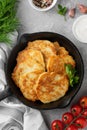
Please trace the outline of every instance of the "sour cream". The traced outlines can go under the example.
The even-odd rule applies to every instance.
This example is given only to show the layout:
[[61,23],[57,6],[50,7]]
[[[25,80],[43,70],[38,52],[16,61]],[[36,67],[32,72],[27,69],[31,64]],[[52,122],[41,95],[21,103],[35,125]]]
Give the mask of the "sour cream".
[[72,28],[73,33],[77,40],[81,41],[79,42],[87,43],[87,15],[83,15],[79,17],[75,20],[75,21]]

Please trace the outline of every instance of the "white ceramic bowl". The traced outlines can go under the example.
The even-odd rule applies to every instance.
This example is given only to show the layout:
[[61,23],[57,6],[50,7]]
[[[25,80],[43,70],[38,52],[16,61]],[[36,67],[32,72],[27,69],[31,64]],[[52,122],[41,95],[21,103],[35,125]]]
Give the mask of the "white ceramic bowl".
[[46,8],[40,8],[36,6],[35,5],[32,0],[28,0],[30,4],[35,10],[40,11],[47,11],[54,7],[57,1],[58,0],[53,0],[52,4],[48,7]]
[[72,31],[74,35],[77,40],[83,43],[87,43],[87,15],[82,15],[78,17],[74,22],[72,27]]

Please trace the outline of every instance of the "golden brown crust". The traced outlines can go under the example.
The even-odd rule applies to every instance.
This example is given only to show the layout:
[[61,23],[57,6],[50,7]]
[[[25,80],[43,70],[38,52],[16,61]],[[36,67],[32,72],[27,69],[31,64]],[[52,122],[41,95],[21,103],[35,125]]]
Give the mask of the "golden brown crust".
[[68,55],[70,53],[63,47],[59,47],[58,54],[59,55]]
[[59,57],[63,60],[64,64],[71,64],[74,68],[76,64],[75,61],[72,56],[68,55],[63,55],[65,56],[62,55]]
[[45,63],[47,63],[49,57],[53,55],[56,55],[57,52],[52,42],[51,42],[47,40],[36,40],[32,42],[27,43],[29,44],[28,45],[27,49],[36,49],[42,52],[43,55],[45,60]]
[[66,75],[60,75],[54,72],[48,73],[50,72],[45,72],[43,73],[39,76],[36,89],[37,91],[37,95],[39,100],[44,103],[48,103],[59,99],[63,96],[64,96],[67,91],[69,87],[69,83],[68,79]]
[[56,56],[51,56],[48,61],[47,66],[47,71],[50,72],[55,72],[59,74],[66,74],[65,65],[66,64],[71,64],[74,68],[75,66],[75,61],[72,56],[68,55],[54,55]]
[[48,61],[47,67],[47,71],[50,72],[57,72],[59,74],[64,74],[65,72],[65,68],[64,63],[60,56],[58,55],[54,55],[56,56],[51,56]]
[[45,67],[45,64],[43,56],[41,52],[37,50],[33,49],[26,49],[28,50],[25,49],[21,51],[18,53],[17,60],[18,64],[19,63],[24,61],[30,57],[40,64],[44,67]]
[[60,47],[60,46],[58,42],[57,41],[53,43],[55,48],[57,52],[57,55]]
[[23,74],[20,78],[19,82],[20,90],[23,94],[25,98],[27,98],[29,100],[34,101],[38,100],[38,98],[36,92],[36,83],[40,74],[39,72],[31,72],[27,74]]

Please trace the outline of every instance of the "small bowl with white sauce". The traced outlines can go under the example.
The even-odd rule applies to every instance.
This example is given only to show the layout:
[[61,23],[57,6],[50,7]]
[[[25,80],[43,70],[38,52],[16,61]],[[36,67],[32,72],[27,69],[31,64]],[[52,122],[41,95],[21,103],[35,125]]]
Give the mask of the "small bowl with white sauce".
[[73,25],[72,30],[74,35],[77,40],[83,43],[87,43],[87,15],[82,15],[76,19]]
[[57,1],[58,0],[29,0],[30,5],[36,10],[39,11],[47,11],[54,7]]

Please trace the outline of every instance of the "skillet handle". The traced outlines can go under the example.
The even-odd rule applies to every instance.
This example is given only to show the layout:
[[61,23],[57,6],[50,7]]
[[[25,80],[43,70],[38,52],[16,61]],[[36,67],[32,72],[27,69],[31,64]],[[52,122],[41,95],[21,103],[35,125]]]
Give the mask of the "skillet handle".
[[7,97],[12,95],[12,93],[9,87],[7,85],[3,87],[5,87],[5,89],[0,92],[0,101],[6,98]]

